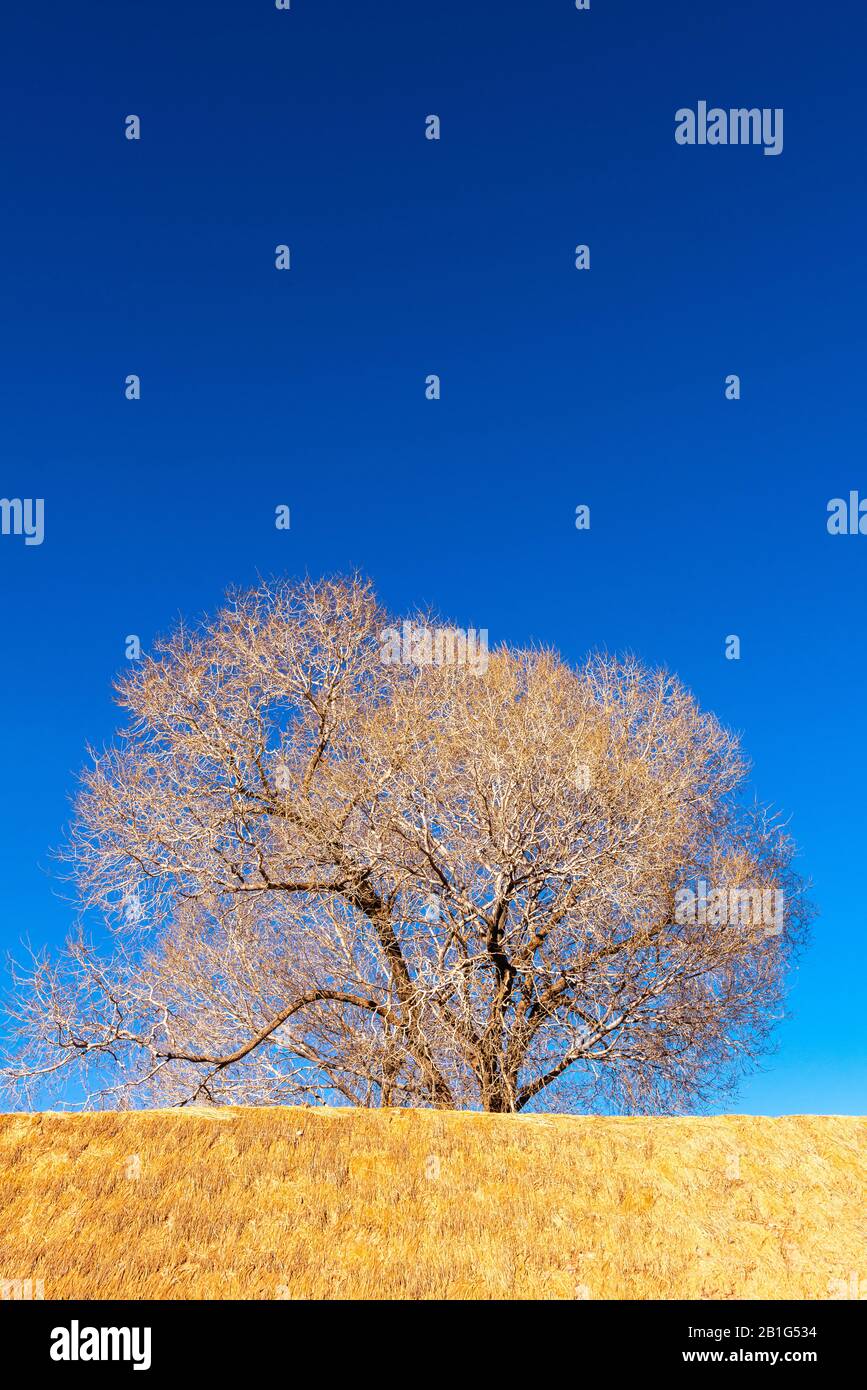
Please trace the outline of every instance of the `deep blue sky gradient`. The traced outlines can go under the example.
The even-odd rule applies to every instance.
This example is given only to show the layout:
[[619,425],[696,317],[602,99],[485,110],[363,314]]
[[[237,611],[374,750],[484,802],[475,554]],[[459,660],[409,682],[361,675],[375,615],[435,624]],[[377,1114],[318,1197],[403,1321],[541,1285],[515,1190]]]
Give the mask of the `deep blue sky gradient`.
[[[786,809],[822,914],[795,982],[777,1057],[743,1088],[736,1108],[751,1112],[865,1112],[865,1063],[866,537],[829,537],[827,500],[867,486],[865,462],[865,10],[851,3],[594,0],[585,14],[567,0],[296,0],[287,14],[267,0],[131,0],[8,8],[2,20],[2,129],[0,495],[46,498],[46,540],[40,548],[0,537],[3,620],[0,944],[62,939],[72,917],[50,868],[86,743],[107,741],[119,720],[110,698],[128,634],[153,635],[217,605],[226,587],[267,574],[364,570],[395,609],[429,604],[459,624],[488,627],[492,641],[552,643],[571,661],[601,645],[671,667],[723,721],[743,732],[759,798]],[[785,145],[777,159],[754,148],[680,148],[674,141],[674,111],[703,99],[720,106],[784,107]],[[574,270],[573,247],[591,244],[591,272]],[[143,400],[124,400],[126,374],[142,375]],[[274,270],[274,247],[291,245],[293,270]],[[574,530],[576,504],[592,506],[591,532]],[[442,375],[442,401],[425,400],[424,378]],[[142,117],[142,141],[124,139],[126,114]],[[726,634],[742,637],[742,660],[724,660]],[[292,531],[274,529],[276,504],[291,506]],[[741,375],[742,400],[724,400],[724,378]],[[440,143],[423,138],[429,112],[442,118]]]

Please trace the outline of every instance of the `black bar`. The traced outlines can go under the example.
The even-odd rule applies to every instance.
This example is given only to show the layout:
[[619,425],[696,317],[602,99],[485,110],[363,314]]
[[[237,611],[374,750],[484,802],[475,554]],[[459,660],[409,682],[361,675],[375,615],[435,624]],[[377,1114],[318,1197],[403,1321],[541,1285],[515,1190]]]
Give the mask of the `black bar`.
[[[405,1375],[428,1375],[439,1359],[462,1381],[477,1358],[481,1369],[502,1358],[507,1369],[518,1347],[542,1371],[544,1362],[569,1363],[576,1385],[603,1370],[614,1379],[631,1370],[649,1378],[678,1369],[701,1376],[709,1369],[778,1371],[796,1367],[822,1375],[861,1366],[865,1312],[858,1301],[696,1302],[559,1301],[530,1309],[515,1305],[367,1303],[355,1310],[325,1302],[54,1302],[34,1300],[0,1303],[0,1323],[6,1355],[59,1383],[73,1376],[154,1376],[158,1382],[180,1375],[226,1378],[229,1363],[248,1363],[250,1378],[279,1374],[281,1385],[292,1386],[301,1374],[300,1355],[309,1367],[303,1380],[330,1378],[335,1372],[396,1368],[395,1354],[401,1354]],[[89,1352],[93,1348],[110,1357],[116,1347],[111,1334],[95,1337],[89,1329],[118,1329],[116,1349],[127,1360],[53,1360],[51,1352]]]

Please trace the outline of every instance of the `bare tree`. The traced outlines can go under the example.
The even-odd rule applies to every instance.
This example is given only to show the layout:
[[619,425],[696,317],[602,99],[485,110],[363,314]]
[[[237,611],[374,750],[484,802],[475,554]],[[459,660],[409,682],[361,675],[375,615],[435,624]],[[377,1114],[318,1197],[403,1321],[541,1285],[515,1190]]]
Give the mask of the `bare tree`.
[[[83,916],[60,959],[32,951],[8,1003],[13,1041],[5,1066],[6,1081],[29,1100],[55,1093],[96,1103],[268,1103],[320,1099],[366,1105],[476,1107],[499,1112],[538,1108],[684,1109],[718,1096],[764,1051],[781,1008],[786,974],[811,914],[783,827],[744,799],[746,766],[737,741],[670,675],[600,656],[576,672],[550,651],[495,650],[483,672],[466,661],[391,661],[382,636],[392,624],[366,583],[357,580],[270,584],[232,597],[213,622],[178,631],[116,687],[129,724],[84,776],[68,852]],[[766,901],[775,893],[775,918],[725,907]],[[98,948],[85,933],[97,919],[104,939]]]

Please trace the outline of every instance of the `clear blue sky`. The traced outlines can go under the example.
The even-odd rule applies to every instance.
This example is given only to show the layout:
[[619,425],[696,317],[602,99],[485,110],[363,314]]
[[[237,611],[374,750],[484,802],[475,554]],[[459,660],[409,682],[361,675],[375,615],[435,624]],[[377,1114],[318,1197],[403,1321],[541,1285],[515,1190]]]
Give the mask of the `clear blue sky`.
[[[288,13],[266,0],[136,0],[43,4],[13,7],[3,16],[0,494],[45,499],[45,543],[0,536],[3,625],[2,734],[2,943],[62,939],[71,918],[49,869],[87,742],[108,740],[118,720],[109,689],[131,632],[146,646],[177,617],[215,608],[226,586],[265,574],[365,570],[390,606],[432,605],[459,624],[488,627],[492,641],[553,643],[571,661],[600,645],[673,668],[711,710],[744,734],[758,796],[787,810],[823,915],[796,977],[778,1056],[742,1089],[736,1108],[757,1113],[865,1112],[865,858],[866,538],[827,535],[827,500],[867,486],[865,459],[865,13],[853,3],[594,0],[585,14],[569,0],[294,0]],[[784,152],[676,145],[674,111],[706,99],[711,105],[784,108]],[[590,273],[574,270],[575,244],[591,245]],[[142,376],[142,401],[124,400],[127,374]],[[274,269],[276,244],[291,245],[292,271]],[[576,504],[591,505],[591,531],[574,530]],[[141,142],[123,138],[128,113],[142,117]],[[724,400],[727,374],[741,375],[742,400]],[[440,142],[423,138],[426,115],[442,117]],[[442,400],[425,400],[427,374],[441,374]],[[724,638],[741,637],[741,661],[724,660]],[[274,529],[277,504],[291,506],[291,531]]]

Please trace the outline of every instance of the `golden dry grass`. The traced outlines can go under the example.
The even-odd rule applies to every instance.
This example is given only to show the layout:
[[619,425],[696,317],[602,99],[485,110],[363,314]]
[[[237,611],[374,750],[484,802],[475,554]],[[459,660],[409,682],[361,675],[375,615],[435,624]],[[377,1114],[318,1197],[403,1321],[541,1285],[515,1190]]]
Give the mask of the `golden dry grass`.
[[445,1298],[789,1298],[828,1299],[834,1281],[867,1280],[864,1217],[866,1119],[838,1117],[656,1119],[632,1118],[513,1117],[441,1112],[238,1108],[225,1110],[0,1116],[0,1279],[43,1279],[46,1298]]

